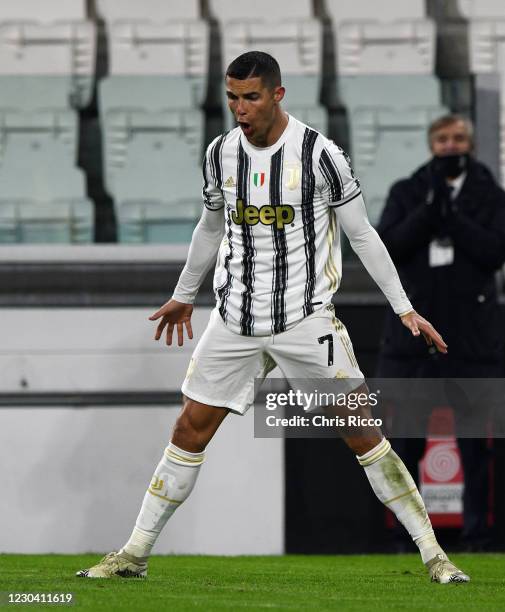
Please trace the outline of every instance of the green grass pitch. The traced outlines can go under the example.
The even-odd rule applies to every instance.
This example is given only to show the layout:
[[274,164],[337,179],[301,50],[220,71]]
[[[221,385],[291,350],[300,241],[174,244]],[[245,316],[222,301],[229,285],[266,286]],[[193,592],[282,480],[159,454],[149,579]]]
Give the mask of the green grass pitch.
[[431,583],[417,555],[233,557],[183,556],[152,557],[147,580],[89,580],[74,577],[75,571],[90,566],[98,560],[97,555],[0,555],[0,590],[3,596],[2,609],[70,608],[45,604],[5,605],[5,592],[73,592],[75,599],[75,608],[89,610],[175,611],[198,610],[360,610],[445,610],[505,610],[505,555],[495,554],[451,555],[455,563],[471,575],[472,583],[441,585]]

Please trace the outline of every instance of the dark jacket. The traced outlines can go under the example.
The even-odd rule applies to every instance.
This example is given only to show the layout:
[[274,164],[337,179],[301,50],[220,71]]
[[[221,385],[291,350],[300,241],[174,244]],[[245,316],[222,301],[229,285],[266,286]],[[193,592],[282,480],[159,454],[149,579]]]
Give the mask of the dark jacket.
[[[450,375],[471,376],[476,364],[497,364],[503,361],[505,331],[500,309],[497,303],[495,272],[505,263],[505,192],[498,186],[485,166],[471,158],[462,188],[447,215],[435,221],[428,211],[427,198],[432,185],[431,165],[427,164],[418,169],[410,178],[397,182],[391,189],[377,229],[396,266],[405,289],[416,311],[429,320],[442,335],[449,346],[449,358],[436,356],[441,361],[459,363],[465,366],[459,374],[452,371]],[[398,320],[391,310],[387,317],[380,356],[389,360],[425,360],[429,356],[426,344],[413,336]],[[454,244],[454,261],[451,266],[429,267],[429,244],[437,236],[448,235]],[[380,375],[399,376],[398,372],[383,373]]]

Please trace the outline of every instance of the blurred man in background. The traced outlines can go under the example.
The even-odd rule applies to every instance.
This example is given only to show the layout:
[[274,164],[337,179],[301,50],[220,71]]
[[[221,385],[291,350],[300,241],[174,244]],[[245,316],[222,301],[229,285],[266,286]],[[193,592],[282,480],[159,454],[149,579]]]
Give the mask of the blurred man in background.
[[[387,315],[377,376],[386,377],[441,377],[480,378],[503,377],[504,328],[497,299],[495,273],[505,262],[505,192],[499,187],[488,169],[472,157],[473,131],[471,122],[459,115],[446,115],[433,122],[428,131],[429,144],[433,157],[409,178],[397,182],[391,189],[377,229],[397,267],[408,296],[444,336],[449,348],[448,355],[437,354],[430,348],[427,360],[426,348],[417,343]],[[468,550],[484,549],[489,543],[487,520],[488,482],[488,454],[485,439],[462,439],[458,440],[465,474],[463,543]],[[396,446],[412,474],[417,474],[417,465],[424,451],[425,439],[396,440]]]

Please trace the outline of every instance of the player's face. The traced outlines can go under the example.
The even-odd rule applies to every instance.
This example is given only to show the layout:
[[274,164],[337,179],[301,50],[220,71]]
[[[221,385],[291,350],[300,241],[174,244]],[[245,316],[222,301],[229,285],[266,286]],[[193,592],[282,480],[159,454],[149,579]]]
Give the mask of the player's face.
[[264,85],[261,77],[257,77],[241,80],[226,76],[226,90],[229,107],[244,134],[250,142],[259,146],[266,146],[267,137],[279,115],[279,103],[284,95],[284,88],[280,86],[270,89]]
[[457,121],[438,130],[432,134],[430,144],[432,152],[434,156],[461,155],[470,152],[472,147],[471,139],[464,121]]

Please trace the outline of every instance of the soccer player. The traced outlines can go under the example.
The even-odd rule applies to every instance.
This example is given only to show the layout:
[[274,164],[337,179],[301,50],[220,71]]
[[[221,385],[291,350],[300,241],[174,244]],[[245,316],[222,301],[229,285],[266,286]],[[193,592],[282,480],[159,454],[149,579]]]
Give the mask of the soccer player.
[[[185,333],[192,339],[191,318],[195,296],[209,269],[217,262],[214,283],[217,303],[206,329],[195,350],[182,387],[185,400],[168,445],[154,473],[131,536],[119,552],[110,553],[96,565],[76,575],[89,578],[146,577],[148,557],[165,523],[192,491],[205,456],[205,448],[229,411],[243,415],[254,401],[254,378],[262,378],[277,364],[287,378],[334,378],[342,375],[362,381],[357,390],[367,390],[344,325],[336,318],[331,299],[340,282],[342,272],[339,231],[341,225],[366,269],[384,293],[401,322],[417,337],[421,334],[443,354],[448,346],[429,322],[416,313],[406,295],[385,246],[369,223],[359,183],[344,152],[326,137],[284,112],[280,104],[284,95],[278,62],[266,53],[254,51],[243,54],[232,62],[225,73],[228,104],[239,126],[215,139],[208,147],[203,164],[203,212],[192,238],[186,263],[172,298],[149,318],[159,322],[154,339],[159,340],[166,327],[166,343],[171,345],[175,327],[180,347]],[[377,497],[394,512],[416,544],[434,582],[468,582],[469,577],[451,563],[437,541],[421,497],[409,472],[378,429],[373,428],[343,437],[363,468]],[[328,347],[317,339],[329,335],[335,339],[333,359],[328,359]]]

